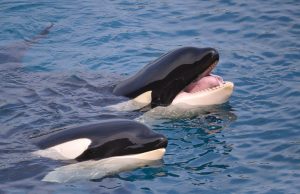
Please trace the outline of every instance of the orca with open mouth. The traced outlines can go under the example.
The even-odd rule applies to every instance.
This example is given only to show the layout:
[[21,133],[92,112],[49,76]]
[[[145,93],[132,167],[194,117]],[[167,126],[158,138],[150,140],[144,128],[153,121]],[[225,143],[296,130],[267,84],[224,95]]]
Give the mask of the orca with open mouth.
[[96,124],[57,130],[51,133],[32,138],[32,142],[41,149],[33,152],[35,155],[60,160],[78,161],[77,162],[64,166],[58,168],[46,175],[43,180],[50,182],[65,182],[86,179],[97,179],[120,172],[130,170],[150,164],[155,161],[160,160],[163,156],[168,142],[166,137],[161,134],[155,132],[143,124],[138,122],[124,119],[109,119]]
[[115,95],[124,96],[132,99],[129,104],[128,102],[117,105],[113,105],[112,108],[119,109],[138,109],[146,106],[147,107],[154,108],[158,106],[167,106],[172,105],[184,107],[185,106],[191,106],[195,107],[213,105],[225,103],[229,98],[233,92],[234,84],[228,81],[224,81],[220,76],[210,74],[219,61],[219,54],[214,48],[207,48],[184,47],[168,52],[147,65],[135,75],[120,83],[114,88],[113,92]]

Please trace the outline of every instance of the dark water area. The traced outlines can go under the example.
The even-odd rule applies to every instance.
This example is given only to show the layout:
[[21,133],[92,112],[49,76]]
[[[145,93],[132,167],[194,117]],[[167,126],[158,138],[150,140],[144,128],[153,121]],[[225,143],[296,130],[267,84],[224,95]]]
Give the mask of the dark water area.
[[[184,193],[300,193],[300,60],[300,1],[216,1],[212,2],[200,1],[117,1],[90,1],[30,1],[0,1],[0,193]],[[59,184],[40,181],[48,172],[62,165],[62,162],[36,157],[29,153],[38,149],[28,140],[32,135],[47,132],[59,127],[84,124],[110,118],[124,118],[133,119],[142,114],[137,112],[121,112],[105,111],[105,106],[124,101],[122,97],[114,96],[111,92],[115,84],[136,72],[149,62],[170,50],[183,46],[214,47],[220,52],[220,61],[214,72],[225,79],[235,83],[235,90],[229,102],[223,105],[214,107],[191,117],[164,119],[151,126],[154,130],[167,136],[169,140],[167,151],[161,165],[145,167],[107,177],[102,179]],[[51,23],[54,25],[46,35],[34,42],[30,40]]]

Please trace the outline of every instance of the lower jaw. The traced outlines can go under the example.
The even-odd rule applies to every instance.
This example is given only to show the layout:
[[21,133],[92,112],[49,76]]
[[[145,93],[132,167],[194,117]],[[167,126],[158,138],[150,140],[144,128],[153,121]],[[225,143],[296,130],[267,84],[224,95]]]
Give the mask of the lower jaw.
[[204,91],[210,89],[216,88],[221,86],[226,82],[224,82],[222,77],[216,75],[210,74],[209,74],[205,76],[197,79],[184,88],[185,89],[181,92],[192,93],[194,93]]
[[160,160],[164,155],[166,151],[166,148],[159,148],[154,150],[153,150],[137,154],[135,154],[124,156],[116,156],[116,158],[133,158],[145,160]]
[[184,107],[188,107],[186,105],[197,107],[215,105],[222,104],[228,101],[228,100],[232,94],[234,88],[234,84],[231,82],[226,81],[220,84],[216,87],[210,88],[196,92],[191,93],[185,92],[184,91],[177,95],[174,100],[173,99],[172,105]]

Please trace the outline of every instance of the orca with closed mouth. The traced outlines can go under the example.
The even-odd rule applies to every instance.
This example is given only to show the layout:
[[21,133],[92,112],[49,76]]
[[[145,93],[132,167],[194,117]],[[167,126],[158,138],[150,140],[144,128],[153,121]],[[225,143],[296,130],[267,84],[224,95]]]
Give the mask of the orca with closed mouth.
[[121,110],[134,110],[147,107],[148,110],[159,106],[171,106],[169,105],[180,107],[197,107],[213,105],[225,103],[229,98],[233,92],[234,84],[228,81],[224,81],[220,76],[210,74],[219,61],[219,54],[214,48],[207,48],[184,47],[169,52],[163,55],[154,61],[145,66],[144,68],[134,75],[126,80],[120,83],[114,88],[113,93],[116,95],[128,97],[133,100],[110,106],[110,108]]
[[51,133],[32,138],[32,142],[41,149],[33,152],[35,155],[60,160],[73,160],[78,162],[60,167],[46,175],[43,180],[50,182],[65,182],[84,179],[96,179],[116,173],[133,169],[147,165],[162,158],[168,143],[167,138],[161,134],[155,132],[143,124],[138,122],[124,119],[110,119],[98,123],[89,125],[64,129],[57,130]]

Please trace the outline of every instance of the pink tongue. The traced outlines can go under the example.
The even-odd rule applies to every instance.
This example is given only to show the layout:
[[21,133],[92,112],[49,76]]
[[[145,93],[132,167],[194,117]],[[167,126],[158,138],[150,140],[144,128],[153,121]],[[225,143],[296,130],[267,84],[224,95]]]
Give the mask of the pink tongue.
[[201,79],[194,82],[193,82],[187,86],[184,90],[184,92],[193,93],[206,89],[216,87],[225,82],[223,80],[221,77],[214,75],[209,75],[202,78]]

